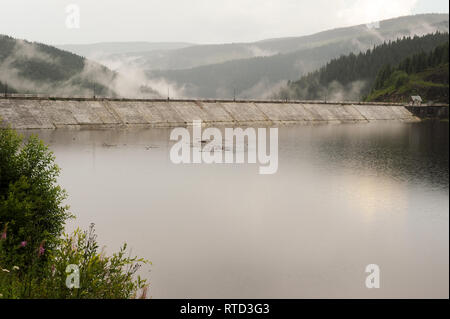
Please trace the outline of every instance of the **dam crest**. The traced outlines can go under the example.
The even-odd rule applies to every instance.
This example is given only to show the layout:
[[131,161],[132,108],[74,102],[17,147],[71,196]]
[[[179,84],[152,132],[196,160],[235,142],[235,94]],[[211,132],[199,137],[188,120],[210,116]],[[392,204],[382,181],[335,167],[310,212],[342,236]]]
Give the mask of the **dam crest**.
[[83,98],[34,97],[19,96],[5,96],[0,98],[0,117],[2,121],[1,126],[10,126],[16,129],[94,128],[149,127],[175,127],[191,125],[194,120],[201,120],[206,126],[279,126],[297,124],[307,125],[333,123],[358,123],[382,121],[414,122],[420,120],[402,104],[388,103],[334,102],[312,101],[269,101],[247,100],[165,100],[130,99]]

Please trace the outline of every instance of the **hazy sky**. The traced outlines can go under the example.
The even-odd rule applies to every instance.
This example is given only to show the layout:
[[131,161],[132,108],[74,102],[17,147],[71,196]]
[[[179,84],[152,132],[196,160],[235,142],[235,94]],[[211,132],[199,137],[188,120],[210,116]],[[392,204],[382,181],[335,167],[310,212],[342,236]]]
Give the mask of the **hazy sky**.
[[[449,13],[448,0],[255,0],[0,0],[0,34],[5,34],[20,38],[52,44],[105,42],[110,41],[144,41],[159,42],[178,41],[198,43],[246,42],[268,38],[303,35],[338,27],[370,22],[404,15],[420,13]],[[71,4],[77,4],[80,10],[80,28],[67,28],[66,23],[67,18],[66,7]]]

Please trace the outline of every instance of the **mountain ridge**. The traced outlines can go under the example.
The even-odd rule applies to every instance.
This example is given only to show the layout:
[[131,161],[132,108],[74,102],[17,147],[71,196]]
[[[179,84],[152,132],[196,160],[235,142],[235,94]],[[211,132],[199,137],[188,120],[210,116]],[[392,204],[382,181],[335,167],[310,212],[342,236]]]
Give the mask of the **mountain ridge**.
[[[288,53],[237,59],[220,63],[203,65],[186,69],[164,70],[150,70],[146,72],[150,78],[162,78],[171,83],[182,91],[185,97],[216,98],[222,98],[233,97],[236,91],[239,98],[262,98],[270,96],[286,84],[288,80],[294,80],[319,68],[332,59],[352,52],[357,53],[369,49],[386,41],[393,40],[403,36],[428,34],[437,31],[448,32],[448,14],[432,14],[428,15],[416,15],[381,21],[379,27],[374,29],[370,26],[360,25],[348,28],[335,29],[331,31],[333,36],[327,35],[327,31],[321,32],[316,43],[303,43],[304,49]],[[335,37],[338,33],[342,37]],[[270,47],[262,47],[266,49]]]
[[[351,26],[342,27],[326,30],[307,35],[272,38],[248,42],[237,42],[213,44],[196,44],[177,49],[169,50],[155,50],[147,51],[127,50],[117,55],[112,52],[102,52],[112,58],[118,57],[122,54],[142,54],[138,58],[139,62],[139,66],[151,70],[164,70],[187,69],[199,66],[212,64],[223,63],[231,60],[265,56],[271,56],[280,53],[284,54],[294,52],[303,49],[310,49],[320,45],[324,45],[323,41],[337,42],[343,38],[353,37],[360,32],[366,32],[371,28],[376,32],[377,23],[368,23]],[[413,30],[419,25],[432,24],[439,24],[445,21],[444,31],[448,31],[448,26],[449,14],[418,14],[416,15],[406,16],[383,20],[378,22],[384,29],[388,30],[393,27],[399,30],[404,29],[403,35],[413,35],[404,33],[413,32],[411,33],[423,32],[423,27],[419,30]],[[437,25],[430,29],[436,29]]]

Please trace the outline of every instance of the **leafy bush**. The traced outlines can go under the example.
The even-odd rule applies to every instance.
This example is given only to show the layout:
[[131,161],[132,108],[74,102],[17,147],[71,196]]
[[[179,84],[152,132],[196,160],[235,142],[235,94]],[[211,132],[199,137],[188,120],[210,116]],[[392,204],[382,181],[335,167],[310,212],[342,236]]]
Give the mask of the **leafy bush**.
[[406,84],[409,80],[408,74],[406,72],[402,71],[396,71],[392,76],[393,80],[395,83],[395,88],[397,89]]
[[[93,225],[87,232],[76,231],[71,235],[63,235],[65,223],[72,216],[63,202],[66,197],[65,191],[57,185],[59,169],[54,162],[54,156],[37,136],[32,136],[26,142],[12,129],[0,129],[0,298],[125,298],[136,297],[138,291],[142,289],[145,298],[147,287],[146,281],[134,276],[139,267],[148,261],[134,257],[126,257],[126,244],[118,252],[109,257],[99,252]],[[66,284],[67,275],[66,270],[68,265],[76,265],[79,269],[80,287],[69,289]]]

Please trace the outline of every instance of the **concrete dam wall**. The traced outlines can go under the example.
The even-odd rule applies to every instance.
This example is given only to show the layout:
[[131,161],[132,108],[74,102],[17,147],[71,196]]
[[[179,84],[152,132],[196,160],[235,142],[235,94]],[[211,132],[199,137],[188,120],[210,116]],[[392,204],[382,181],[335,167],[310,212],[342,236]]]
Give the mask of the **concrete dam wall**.
[[380,121],[384,120],[409,122],[419,120],[401,104],[350,103],[296,102],[241,101],[211,100],[129,100],[107,99],[45,98],[15,97],[1,97],[0,102],[0,117],[2,121],[1,126],[9,125],[16,129],[50,129],[71,127],[78,128],[87,128],[142,127],[170,127],[191,125],[193,120],[202,120],[205,125],[226,126],[280,125],[301,124],[338,123],[350,123]]

